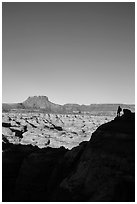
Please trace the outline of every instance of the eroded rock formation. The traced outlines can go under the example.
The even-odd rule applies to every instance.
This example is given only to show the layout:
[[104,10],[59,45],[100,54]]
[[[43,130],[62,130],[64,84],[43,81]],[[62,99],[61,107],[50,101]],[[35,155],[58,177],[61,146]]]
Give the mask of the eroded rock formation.
[[127,202],[133,202],[135,199],[135,113],[129,113],[116,118],[110,122],[102,125],[92,134],[90,141],[83,142],[77,147],[75,147],[71,150],[67,150],[63,147],[57,148],[59,149],[49,148],[40,149],[37,147],[12,144],[12,147],[8,147],[3,153],[3,201],[32,201],[30,202],[39,201],[58,201],[97,202],[113,202],[111,201],[120,202],[120,201]]

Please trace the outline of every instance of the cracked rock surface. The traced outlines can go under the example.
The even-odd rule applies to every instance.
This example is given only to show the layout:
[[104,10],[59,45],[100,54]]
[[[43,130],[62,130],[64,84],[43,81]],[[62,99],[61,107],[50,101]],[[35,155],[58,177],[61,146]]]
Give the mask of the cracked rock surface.
[[17,144],[29,145],[30,144],[34,146],[38,146],[39,148],[43,148],[49,146],[49,147],[58,148],[62,146],[68,149],[71,149],[79,144],[80,142],[89,140],[91,136],[91,133],[95,131],[100,125],[111,120],[113,116],[98,116],[80,115],[76,115],[72,114],[68,115],[58,114],[53,114],[31,113],[23,114],[17,113],[3,113],[2,118],[2,134],[10,143]]

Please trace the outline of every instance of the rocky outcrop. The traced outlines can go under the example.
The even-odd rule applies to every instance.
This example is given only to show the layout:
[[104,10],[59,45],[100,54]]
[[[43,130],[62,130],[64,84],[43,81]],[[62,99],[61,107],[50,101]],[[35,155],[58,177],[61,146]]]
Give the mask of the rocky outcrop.
[[[73,201],[84,201],[93,202],[122,201],[124,202],[129,201],[134,201],[135,180],[134,174],[135,172],[135,123],[135,115],[131,113],[129,118],[125,115],[114,120],[99,127],[92,135],[90,142],[87,143],[82,152],[73,171],[64,178],[60,184],[58,191],[55,192],[54,197],[52,196],[53,200],[64,201],[62,200]],[[67,158],[71,157],[72,152],[71,151],[67,153]],[[62,199],[61,195],[65,196]]]
[[35,96],[33,97],[28,97],[28,99],[27,100],[23,102],[23,106],[26,108],[36,109],[40,109],[45,110],[49,112],[57,112],[57,111],[61,112],[62,108],[61,105],[55,104],[49,101],[47,96]]
[[66,150],[64,147],[56,149],[50,148],[40,149],[37,147],[18,145],[3,153],[3,201],[17,201],[19,202],[24,201],[38,202],[43,201],[62,202],[60,201],[77,202],[114,202],[135,202],[135,113],[129,113],[116,118],[112,121],[102,125],[93,133],[89,142],[82,142],[79,146],[74,148],[71,150]]
[[24,145],[30,144],[34,146],[38,146],[40,148],[44,148],[48,146],[54,148],[58,148],[62,146],[66,148],[71,149],[76,146],[83,141],[87,141],[90,140],[91,134],[98,127],[105,122],[112,120],[113,117],[109,116],[108,117],[104,116],[97,117],[86,115],[77,115],[71,114],[67,115],[59,114],[48,114],[40,113],[42,114],[36,113],[25,114],[15,113],[17,114],[11,113],[3,113],[2,121],[2,133],[7,140],[11,143]]

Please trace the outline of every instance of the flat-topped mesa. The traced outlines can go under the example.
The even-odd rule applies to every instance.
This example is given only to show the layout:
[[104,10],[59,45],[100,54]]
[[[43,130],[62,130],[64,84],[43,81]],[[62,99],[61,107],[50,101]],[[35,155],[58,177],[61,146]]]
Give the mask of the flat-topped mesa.
[[34,96],[32,97],[28,97],[27,100],[24,101],[23,104],[25,107],[38,108],[47,108],[48,107],[49,109],[50,104],[49,106],[50,101],[49,101],[47,96]]
[[24,101],[37,100],[45,100],[49,101],[48,97],[46,96],[30,96]]
[[62,110],[61,105],[55,104],[50,101],[49,100],[47,96],[34,96],[32,97],[28,97],[28,99],[22,103],[25,108],[26,109],[30,109],[35,110],[33,109],[42,110],[49,112],[55,113],[56,112],[61,112]]

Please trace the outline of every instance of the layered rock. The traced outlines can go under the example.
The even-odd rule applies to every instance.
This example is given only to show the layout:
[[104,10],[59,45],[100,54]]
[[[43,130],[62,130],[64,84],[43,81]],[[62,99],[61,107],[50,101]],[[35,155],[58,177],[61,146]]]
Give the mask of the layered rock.
[[88,201],[89,202],[114,202],[134,202],[135,198],[135,113],[129,113],[116,118],[112,121],[102,125],[93,133],[89,142],[82,142],[79,146],[74,148],[71,150],[65,150],[64,148],[54,149],[50,148],[42,149],[38,149],[37,147],[18,145],[11,148],[9,154],[9,151],[4,152],[3,157],[3,201],[29,201],[33,202],[38,201],[48,201],[59,202],[63,201],[84,202]]
[[43,111],[51,113],[91,113],[94,115],[102,115],[106,114],[107,115],[111,113],[113,115],[114,115],[119,105],[123,108],[129,109],[129,108],[133,111],[135,111],[135,105],[121,104],[93,104],[87,105],[71,104],[67,104],[61,105],[50,102],[47,96],[31,96],[33,97],[28,97],[24,102],[20,103],[9,104],[3,103],[2,106],[3,112],[12,111],[22,111],[26,112],[33,111]]
[[42,114],[35,113],[27,114],[23,114],[15,113],[17,114],[9,113],[3,113],[2,133],[5,138],[11,143],[17,144],[19,143],[25,145],[30,144],[34,146],[38,146],[40,148],[44,148],[48,146],[54,148],[58,148],[62,146],[66,148],[71,149],[79,144],[80,142],[90,140],[91,134],[99,125],[111,120],[113,117],[109,117],[101,116],[97,117],[85,115],[76,115],[72,114],[68,115],[56,114]]

